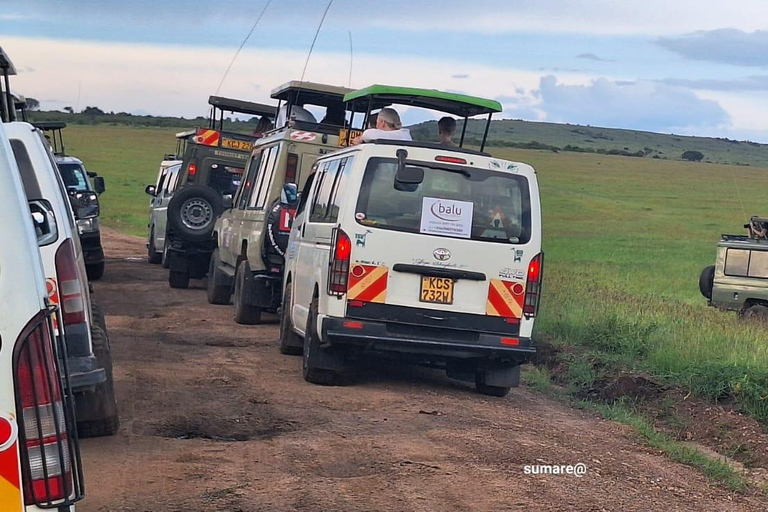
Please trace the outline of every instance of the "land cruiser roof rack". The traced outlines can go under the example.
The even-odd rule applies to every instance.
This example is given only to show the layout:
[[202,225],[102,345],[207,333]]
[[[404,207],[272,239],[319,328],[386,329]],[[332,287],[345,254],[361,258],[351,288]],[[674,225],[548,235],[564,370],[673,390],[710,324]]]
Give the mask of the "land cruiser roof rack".
[[214,129],[223,130],[224,112],[230,112],[251,115],[256,115],[273,119],[276,115],[278,109],[274,106],[218,96],[209,96],[208,102],[211,107],[211,112],[209,126],[210,129]]
[[46,134],[46,137],[51,143],[54,153],[58,156],[66,156],[63,140],[62,130],[67,127],[66,122],[56,121],[45,121],[39,122],[32,123],[35,127],[45,132],[52,132],[52,138]]

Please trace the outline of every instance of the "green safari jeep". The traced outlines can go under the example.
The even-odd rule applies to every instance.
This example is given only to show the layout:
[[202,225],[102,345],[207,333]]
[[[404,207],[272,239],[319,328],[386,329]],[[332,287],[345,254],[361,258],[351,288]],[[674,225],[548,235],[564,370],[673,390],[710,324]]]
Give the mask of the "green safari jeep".
[[703,269],[699,281],[700,290],[703,296],[708,299],[708,305],[724,310],[737,311],[741,318],[768,321],[768,239],[751,237],[744,235],[732,235],[722,234],[717,249],[716,264]]

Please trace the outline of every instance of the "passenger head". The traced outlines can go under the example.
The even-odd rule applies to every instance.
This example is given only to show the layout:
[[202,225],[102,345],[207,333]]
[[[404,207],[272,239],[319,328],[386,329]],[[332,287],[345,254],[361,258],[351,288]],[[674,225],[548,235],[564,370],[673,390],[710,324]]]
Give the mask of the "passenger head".
[[450,144],[454,144],[451,139],[455,133],[457,124],[455,119],[451,117],[446,117],[441,118],[438,122],[438,134],[441,142]]
[[386,131],[392,131],[402,129],[402,124],[399,115],[393,108],[384,108],[378,113],[377,120],[377,128]]
[[263,133],[270,130],[272,128],[272,124],[267,116],[263,116],[259,121],[254,131],[257,132]]

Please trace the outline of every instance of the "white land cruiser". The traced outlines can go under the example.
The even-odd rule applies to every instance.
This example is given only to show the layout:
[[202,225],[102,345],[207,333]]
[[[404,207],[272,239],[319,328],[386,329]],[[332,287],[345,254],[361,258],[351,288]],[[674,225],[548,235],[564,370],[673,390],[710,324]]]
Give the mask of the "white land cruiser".
[[[3,206],[3,220],[0,224],[0,240],[14,242],[0,244],[0,296],[5,299],[0,312],[0,367],[0,430],[0,500],[3,512],[32,512],[55,507],[61,511],[74,512],[74,503],[83,497],[82,478],[74,422],[73,409],[68,393],[62,367],[56,362],[56,355],[63,347],[55,342],[51,315],[53,310],[47,298],[43,268],[30,213],[20,178],[4,128],[0,122],[0,202]],[[48,236],[56,229],[54,217],[35,212],[35,226],[40,237]]]
[[[70,197],[58,172],[53,155],[40,130],[25,122],[12,122],[4,125],[32,211],[54,219],[55,228],[39,241],[49,298],[53,303],[61,306],[61,313],[55,317],[57,328],[63,330],[67,348],[68,362],[77,410],[78,429],[81,437],[112,435],[118,430],[118,418],[112,376],[111,352],[102,313],[91,304],[85,264]],[[91,205],[83,205],[88,210]]]
[[393,352],[428,361],[445,363],[449,377],[474,380],[480,392],[503,397],[519,380],[519,365],[528,361],[535,351],[531,338],[540,295],[542,265],[539,193],[535,171],[529,165],[496,159],[478,152],[395,141],[380,141],[358,146],[321,158],[311,186],[301,199],[289,241],[285,277],[280,343],[284,353],[302,345],[304,378],[321,385],[339,381],[349,369],[347,357],[359,351]]

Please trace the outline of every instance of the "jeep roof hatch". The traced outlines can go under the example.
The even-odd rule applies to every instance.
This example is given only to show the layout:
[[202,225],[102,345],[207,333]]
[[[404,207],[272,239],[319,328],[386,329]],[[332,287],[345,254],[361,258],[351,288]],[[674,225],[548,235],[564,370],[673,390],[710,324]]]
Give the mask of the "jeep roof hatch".
[[53,137],[51,138],[46,133],[46,138],[50,141],[54,151],[54,154],[58,156],[65,156],[65,150],[63,140],[62,131],[67,125],[65,122],[53,121],[41,122],[32,123],[35,127],[45,132],[53,132]]
[[347,94],[344,98],[349,112],[365,112],[363,127],[367,125],[368,118],[373,110],[379,109],[394,104],[423,108],[463,117],[464,121],[459,147],[463,146],[468,118],[480,115],[488,115],[480,150],[482,153],[484,149],[493,113],[502,112],[501,104],[495,100],[436,90],[382,85],[376,84]]
[[211,107],[211,113],[209,125],[209,129],[214,129],[223,130],[224,114],[226,112],[238,113],[250,115],[266,116],[271,119],[275,117],[277,110],[274,106],[217,96],[209,96],[208,102]]
[[16,102],[11,91],[9,76],[17,74],[15,67],[4,50],[0,46],[0,73],[1,77],[0,86],[0,122],[10,122],[16,120]]
[[[286,112],[290,112],[293,106],[311,105],[326,108],[326,121],[316,123],[304,121],[296,121],[292,126],[304,130],[318,131],[323,133],[334,134],[338,133],[338,128],[344,125],[344,96],[354,90],[346,87],[310,82],[294,80],[281,85],[272,90],[271,97],[278,100],[278,113],[282,108]],[[284,126],[275,126],[275,130],[282,128],[292,120],[286,117]]]

